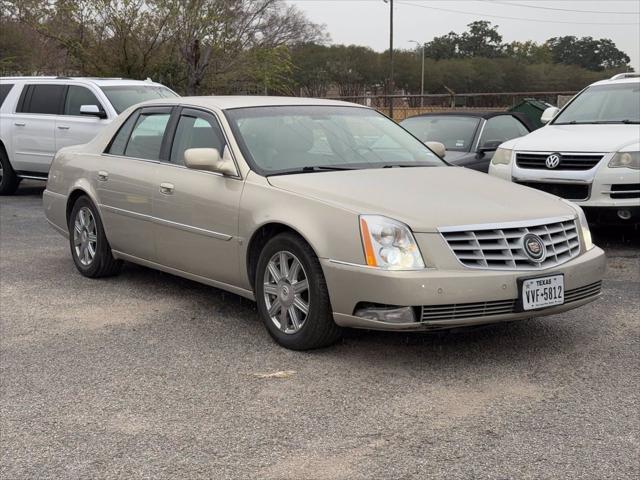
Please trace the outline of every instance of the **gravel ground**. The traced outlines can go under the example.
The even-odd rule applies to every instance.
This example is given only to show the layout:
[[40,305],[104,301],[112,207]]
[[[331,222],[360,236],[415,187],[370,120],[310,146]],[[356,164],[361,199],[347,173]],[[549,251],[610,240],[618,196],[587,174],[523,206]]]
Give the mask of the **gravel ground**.
[[[558,316],[488,327],[480,330],[431,334],[352,333],[340,344],[324,350],[303,353],[284,350],[272,342],[260,322],[253,304],[232,294],[130,264],[118,278],[87,280],[75,272],[66,241],[47,226],[41,207],[41,188],[25,185],[18,196],[0,198],[0,434],[2,479],[172,478],[349,479],[430,478],[637,478],[640,474],[640,239],[624,229],[595,231],[596,242],[607,250],[609,265],[603,300]],[[255,375],[288,370],[295,371],[285,378],[261,378]]]

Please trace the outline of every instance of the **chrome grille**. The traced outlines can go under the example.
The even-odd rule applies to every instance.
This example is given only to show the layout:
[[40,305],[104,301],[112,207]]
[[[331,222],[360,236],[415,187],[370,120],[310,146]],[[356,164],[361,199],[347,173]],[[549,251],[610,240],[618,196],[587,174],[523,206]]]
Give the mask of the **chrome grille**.
[[[473,318],[516,313],[518,311],[517,300],[511,300],[455,304],[424,306],[421,307],[421,321],[426,322],[442,320],[451,320],[469,318]],[[602,282],[600,281],[585,286],[565,291],[565,304],[574,302],[597,296],[601,293]]]
[[[580,246],[577,227],[574,219],[560,219],[556,221],[545,221],[514,225],[508,224],[495,226],[451,227],[440,229],[442,235],[458,260],[466,267],[483,269],[520,270],[542,269],[552,267],[563,263],[573,258],[579,254]],[[528,233],[535,234],[541,238],[546,248],[546,258],[541,262],[534,261],[526,255],[523,245],[523,237]]]
[[[560,154],[561,159],[559,164],[552,170],[588,170],[596,166],[603,158],[604,154]],[[516,155],[516,163],[518,167],[528,169],[540,169],[549,170],[546,164],[546,158],[553,153],[524,153],[518,152]]]

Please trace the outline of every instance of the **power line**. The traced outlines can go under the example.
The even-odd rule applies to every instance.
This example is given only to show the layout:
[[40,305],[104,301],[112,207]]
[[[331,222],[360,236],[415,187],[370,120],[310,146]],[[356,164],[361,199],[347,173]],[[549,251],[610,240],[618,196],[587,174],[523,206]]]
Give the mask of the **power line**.
[[500,1],[496,0],[485,0],[491,3],[506,5],[511,6],[521,7],[544,10],[560,11],[564,12],[587,13],[611,14],[634,15],[640,15],[640,12],[627,12],[613,11],[591,10],[586,10],[570,9],[554,7],[547,7],[538,5],[534,5],[526,4],[518,2]]
[[526,18],[509,16],[493,15],[485,13],[470,12],[418,4],[413,3],[401,0],[397,0],[399,4],[409,6],[453,13],[478,16],[522,21],[531,22],[578,25],[607,25],[611,26],[616,25],[620,26],[625,25],[633,25],[638,26],[638,22],[579,22],[569,21],[547,20]]

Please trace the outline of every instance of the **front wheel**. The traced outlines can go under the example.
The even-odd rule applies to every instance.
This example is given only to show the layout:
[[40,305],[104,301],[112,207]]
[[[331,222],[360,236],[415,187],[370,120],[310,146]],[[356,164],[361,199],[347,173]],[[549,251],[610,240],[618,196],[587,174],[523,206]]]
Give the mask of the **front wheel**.
[[86,277],[95,278],[110,276],[117,274],[120,270],[122,262],[113,257],[110,246],[106,238],[102,224],[96,208],[87,196],[81,196],[74,204],[69,221],[69,238],[72,257],[79,272]]
[[295,350],[304,350],[322,347],[332,344],[340,338],[342,331],[334,322],[327,288],[319,261],[310,246],[298,236],[290,233],[284,233],[272,238],[264,247],[259,258],[256,276],[256,298],[260,314],[270,335],[282,346]]

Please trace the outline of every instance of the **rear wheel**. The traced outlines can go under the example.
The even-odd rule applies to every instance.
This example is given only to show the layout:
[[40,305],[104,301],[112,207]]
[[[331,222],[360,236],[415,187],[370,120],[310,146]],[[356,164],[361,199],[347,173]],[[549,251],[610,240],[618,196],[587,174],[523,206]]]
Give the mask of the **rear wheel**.
[[282,346],[296,350],[303,350],[317,348],[332,344],[340,338],[342,331],[334,322],[326,284],[319,261],[310,246],[298,236],[290,233],[283,233],[270,240],[263,249],[259,258],[256,276],[256,298],[259,311],[267,329],[273,338]]
[[0,195],[10,195],[14,194],[18,187],[20,181],[12,167],[4,150],[0,146]]
[[87,196],[81,196],[75,202],[69,220],[69,238],[72,257],[78,270],[82,275],[92,278],[111,276],[119,273],[122,262],[113,257],[110,246],[104,233],[104,229],[96,208]]

